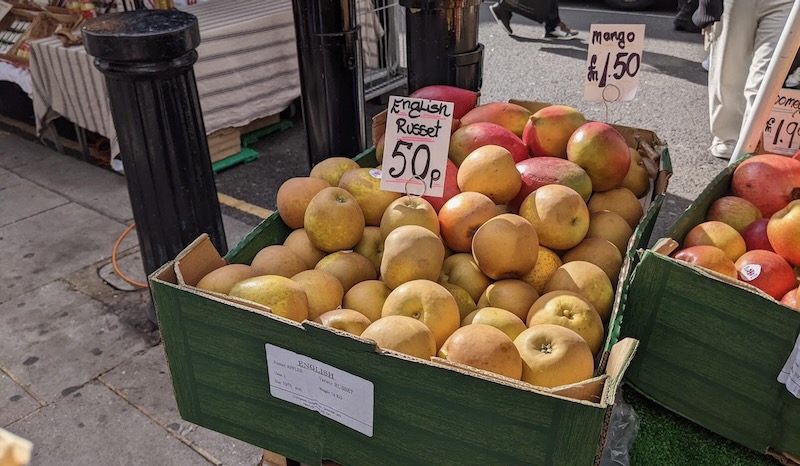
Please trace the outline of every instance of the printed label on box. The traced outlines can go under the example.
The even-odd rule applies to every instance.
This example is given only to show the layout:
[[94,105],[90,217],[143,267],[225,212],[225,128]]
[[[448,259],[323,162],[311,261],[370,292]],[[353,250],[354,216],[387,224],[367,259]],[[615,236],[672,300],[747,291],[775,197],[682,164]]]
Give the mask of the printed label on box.
[[325,416],[370,437],[373,435],[374,400],[374,384],[369,381],[316,360],[270,344],[265,344],[266,356],[271,396],[316,411]]

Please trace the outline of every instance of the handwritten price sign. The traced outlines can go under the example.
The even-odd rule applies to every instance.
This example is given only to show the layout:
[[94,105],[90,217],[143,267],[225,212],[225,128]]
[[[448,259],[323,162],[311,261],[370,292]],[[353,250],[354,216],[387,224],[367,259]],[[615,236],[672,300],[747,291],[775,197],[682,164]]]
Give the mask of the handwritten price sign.
[[586,70],[586,80],[584,86],[584,100],[591,101],[629,101],[634,99],[639,85],[639,73],[641,69],[645,24],[638,25],[624,24],[620,25],[602,24],[592,24],[590,30],[590,40],[588,51]]
[[786,155],[792,155],[800,149],[800,113],[800,90],[788,89],[781,89],[775,101],[770,115],[765,125],[762,142],[766,151]]
[[387,114],[385,141],[385,152],[382,169],[381,190],[439,197],[443,196],[444,178],[448,153],[454,103],[397,96],[390,96]]

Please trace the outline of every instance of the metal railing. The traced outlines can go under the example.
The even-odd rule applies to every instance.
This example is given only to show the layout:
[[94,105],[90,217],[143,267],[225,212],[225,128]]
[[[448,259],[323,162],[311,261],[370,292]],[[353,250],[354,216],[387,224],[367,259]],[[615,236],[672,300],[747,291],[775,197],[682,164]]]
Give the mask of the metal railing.
[[364,65],[364,85],[365,99],[370,100],[407,84],[407,77],[405,41],[405,10],[399,4],[398,0],[357,0],[357,8],[358,22],[361,27],[362,35],[362,49]]

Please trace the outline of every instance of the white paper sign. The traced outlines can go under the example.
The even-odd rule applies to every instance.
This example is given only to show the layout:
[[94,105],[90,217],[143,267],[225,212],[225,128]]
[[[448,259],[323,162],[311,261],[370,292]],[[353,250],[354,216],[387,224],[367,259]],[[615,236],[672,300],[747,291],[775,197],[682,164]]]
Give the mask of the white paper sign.
[[639,73],[641,69],[645,24],[591,24],[586,70],[586,80],[584,86],[584,100],[591,101],[629,101],[634,99],[639,85]]
[[786,155],[792,155],[800,149],[800,116],[800,90],[785,89],[780,90],[772,108],[771,113],[765,125],[762,139],[765,150],[768,152]]
[[370,437],[373,435],[374,398],[374,384],[369,381],[313,359],[270,344],[266,344],[266,353],[268,373],[271,395],[277,398],[312,410]]
[[398,96],[390,96],[386,119],[385,146],[382,169],[381,190],[437,197],[443,196],[444,176],[447,162],[454,104],[450,102],[446,102]]
[[784,367],[778,377],[778,382],[785,384],[788,390],[796,397],[800,399],[800,336],[799,336],[792,351]]

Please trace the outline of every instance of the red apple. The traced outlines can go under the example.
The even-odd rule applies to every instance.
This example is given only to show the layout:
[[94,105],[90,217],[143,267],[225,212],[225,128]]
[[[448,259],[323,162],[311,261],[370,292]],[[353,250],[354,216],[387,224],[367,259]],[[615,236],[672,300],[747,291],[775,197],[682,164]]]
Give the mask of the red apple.
[[723,250],[714,246],[706,245],[699,245],[685,248],[676,252],[673,256],[676,259],[709,269],[732,278],[737,278],[737,272],[734,263]]
[[458,169],[452,161],[447,159],[446,169],[444,177],[444,185],[442,197],[424,196],[422,197],[431,204],[437,213],[438,213],[442,206],[451,198],[460,192],[457,183],[457,173]]
[[796,200],[791,202],[784,208],[775,213],[770,219],[767,228],[767,234],[769,241],[776,253],[777,253],[791,263],[796,266],[800,265],[800,200]]
[[787,292],[780,301],[780,302],[788,307],[792,308],[796,310],[800,311],[800,307],[798,307],[798,301],[797,303],[798,293],[798,288],[795,288]]
[[774,251],[767,237],[767,224],[769,223],[769,219],[763,219],[763,218],[753,222],[744,229],[742,236],[745,241],[747,251],[755,250],[759,249],[763,250]]
[[741,280],[760,289],[777,300],[781,299],[788,291],[797,286],[796,279],[793,269],[785,259],[773,252],[762,250],[755,250],[744,253],[735,264]]

